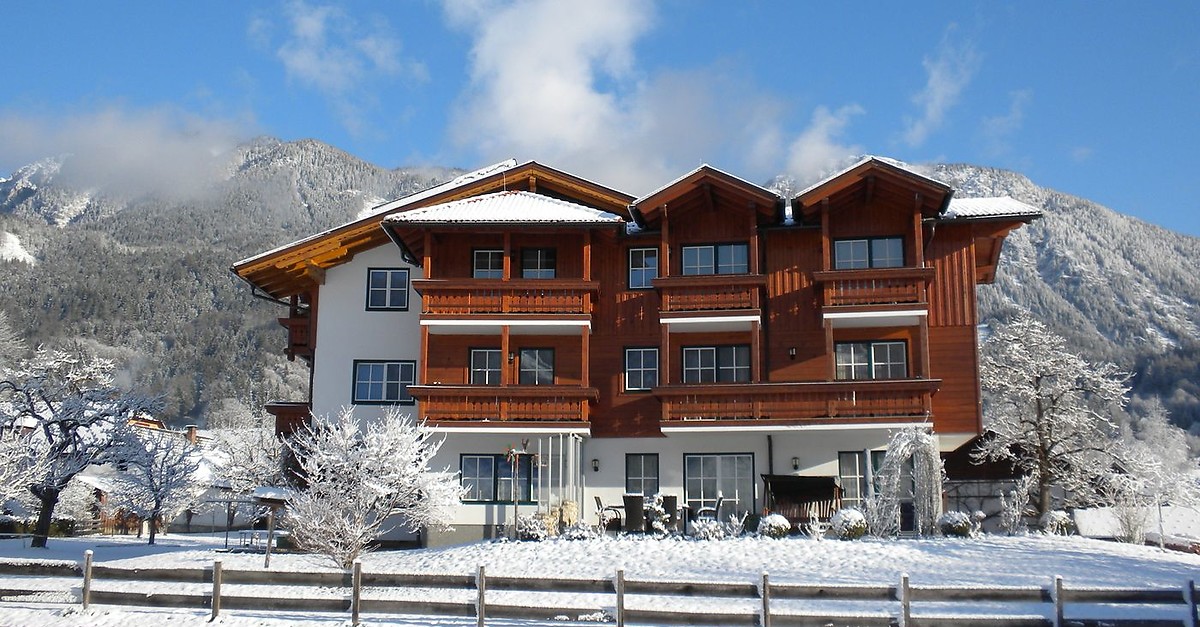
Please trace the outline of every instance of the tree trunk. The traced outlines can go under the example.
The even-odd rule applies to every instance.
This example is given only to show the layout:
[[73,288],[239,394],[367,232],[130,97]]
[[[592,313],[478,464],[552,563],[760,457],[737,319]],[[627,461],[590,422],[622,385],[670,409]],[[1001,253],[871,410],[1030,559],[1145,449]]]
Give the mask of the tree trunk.
[[34,536],[31,543],[32,548],[46,548],[53,518],[53,512],[59,499],[60,489],[43,486],[36,494],[40,501],[40,509],[34,532]]
[[149,522],[148,543],[150,545],[154,545],[156,536],[157,528],[157,516],[153,515],[148,517]]

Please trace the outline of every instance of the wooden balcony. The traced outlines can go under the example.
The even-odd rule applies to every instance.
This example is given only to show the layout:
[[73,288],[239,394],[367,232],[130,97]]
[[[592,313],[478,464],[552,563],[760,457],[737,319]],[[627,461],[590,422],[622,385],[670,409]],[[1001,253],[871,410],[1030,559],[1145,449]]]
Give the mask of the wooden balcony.
[[597,388],[574,386],[495,386],[473,385],[423,385],[408,387],[409,393],[421,403],[421,417],[431,422],[491,421],[534,422],[587,422],[589,402],[597,400],[599,395]]
[[307,362],[311,362],[313,355],[313,350],[311,332],[311,319],[306,315],[278,318],[278,323],[287,330],[287,343],[285,347],[285,353],[290,361],[294,361],[296,357],[300,357]]
[[931,415],[931,399],[942,381],[930,379],[903,379],[905,380],[742,384],[672,385],[653,388],[653,394],[662,402],[662,422],[673,423],[684,421],[767,421],[788,424],[832,422],[889,422],[897,420],[923,420]]
[[860,306],[906,304],[922,304],[927,302],[928,283],[934,278],[934,268],[877,268],[875,269],[819,271],[813,273],[814,280],[822,284],[823,307]]
[[592,307],[592,295],[599,290],[599,282],[576,279],[513,279],[505,281],[497,279],[413,279],[413,287],[422,295],[422,314],[454,315],[493,314],[590,314]]
[[756,310],[760,308],[761,293],[766,284],[766,277],[759,275],[690,275],[684,276],[661,277],[653,280],[653,284],[661,296],[661,312],[744,310]]
[[311,414],[311,405],[306,402],[284,402],[279,401],[264,404],[265,411],[275,417],[275,436],[284,437],[291,435],[308,424]]

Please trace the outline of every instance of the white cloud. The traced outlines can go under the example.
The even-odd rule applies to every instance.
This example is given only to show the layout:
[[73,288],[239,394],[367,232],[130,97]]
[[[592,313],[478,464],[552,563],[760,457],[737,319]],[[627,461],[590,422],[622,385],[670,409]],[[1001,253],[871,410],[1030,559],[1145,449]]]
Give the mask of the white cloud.
[[1078,163],[1084,162],[1090,159],[1094,152],[1092,148],[1087,146],[1078,146],[1070,149],[1070,156],[1072,160]]
[[1016,91],[1011,93],[1009,110],[1006,114],[997,116],[984,118],[982,125],[982,133],[988,145],[988,150],[994,155],[1002,155],[1010,150],[1009,140],[1012,135],[1022,128],[1024,121],[1024,112],[1033,95],[1030,89]]
[[798,136],[791,144],[788,151],[788,172],[802,185],[819,180],[845,161],[849,156],[864,153],[863,147],[845,143],[840,139],[853,116],[865,114],[865,110],[859,105],[851,104],[840,107],[834,112],[821,105],[815,110],[809,127]]
[[952,24],[947,30],[934,56],[924,58],[923,63],[927,78],[925,88],[911,99],[921,110],[920,117],[907,119],[902,141],[911,147],[917,147],[923,144],[931,133],[941,127],[948,111],[956,104],[963,90],[968,86],[979,66],[979,57],[970,42],[957,43],[951,38],[956,29]]

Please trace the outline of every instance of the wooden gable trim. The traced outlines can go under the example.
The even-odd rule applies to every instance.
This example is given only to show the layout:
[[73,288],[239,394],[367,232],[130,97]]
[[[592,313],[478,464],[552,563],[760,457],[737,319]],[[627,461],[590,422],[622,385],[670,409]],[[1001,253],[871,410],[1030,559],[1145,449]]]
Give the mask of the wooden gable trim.
[[897,186],[922,196],[921,212],[931,216],[941,212],[953,191],[950,186],[908,171],[880,160],[871,159],[828,181],[793,198],[791,202],[794,214],[810,219],[817,214],[821,202],[828,199],[835,208],[838,204],[834,198],[847,195],[868,201],[876,198],[882,194],[885,186]]
[[637,200],[632,206],[641,219],[639,223],[645,227],[658,222],[662,216],[662,208],[668,205],[678,205],[677,201],[687,196],[698,193],[702,195],[700,199],[706,208],[714,208],[719,202],[718,194],[722,194],[734,197],[734,205],[751,208],[757,213],[777,218],[777,203],[782,199],[774,193],[706,165],[700,168],[678,181],[648,196]]

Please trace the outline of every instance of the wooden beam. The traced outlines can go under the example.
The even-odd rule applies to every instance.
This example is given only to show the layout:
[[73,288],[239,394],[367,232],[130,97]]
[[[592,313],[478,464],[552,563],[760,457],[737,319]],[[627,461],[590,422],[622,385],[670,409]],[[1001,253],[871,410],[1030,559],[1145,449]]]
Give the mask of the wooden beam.
[[828,197],[821,200],[821,238],[822,270],[827,271],[831,270],[832,266],[831,253],[832,255],[830,236],[830,220],[829,201]]
[[717,204],[715,200],[715,192],[711,184],[705,182],[702,186],[702,196],[705,209],[709,211],[712,211],[716,209]]
[[876,177],[873,175],[866,176],[865,195],[864,202],[868,204],[872,202],[874,195]]
[[528,179],[529,183],[529,191],[533,193],[537,193],[537,176],[531,173]]

